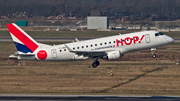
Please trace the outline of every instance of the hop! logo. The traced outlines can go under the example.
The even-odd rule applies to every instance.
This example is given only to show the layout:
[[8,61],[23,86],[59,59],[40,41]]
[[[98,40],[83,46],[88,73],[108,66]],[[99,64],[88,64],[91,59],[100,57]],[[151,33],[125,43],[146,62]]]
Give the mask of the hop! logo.
[[[144,37],[144,34],[141,38],[141,39],[137,36],[132,37],[134,38],[126,37],[123,41],[122,37],[120,40],[116,39],[117,46],[119,46],[120,43],[122,47],[124,44],[129,45],[133,44],[132,43],[136,44],[138,41],[140,44]],[[115,46],[116,45],[112,46],[115,47]],[[139,41],[139,39],[140,39],[140,40]]]

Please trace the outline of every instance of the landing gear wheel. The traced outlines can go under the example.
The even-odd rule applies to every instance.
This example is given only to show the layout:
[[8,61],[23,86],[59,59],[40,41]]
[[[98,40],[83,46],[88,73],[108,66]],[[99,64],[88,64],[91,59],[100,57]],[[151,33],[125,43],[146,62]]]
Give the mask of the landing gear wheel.
[[98,61],[96,61],[97,66],[99,66],[100,62]]
[[152,56],[154,58],[156,58],[156,55],[154,53],[156,49],[157,48],[151,48]]
[[151,56],[154,58],[156,58],[156,55],[154,54]]
[[92,63],[92,67],[95,68],[100,64],[99,61],[96,61]]

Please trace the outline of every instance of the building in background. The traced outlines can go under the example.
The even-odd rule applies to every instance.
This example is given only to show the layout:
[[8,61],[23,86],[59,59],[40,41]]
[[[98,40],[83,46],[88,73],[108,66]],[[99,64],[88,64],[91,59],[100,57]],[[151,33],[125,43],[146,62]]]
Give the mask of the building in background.
[[27,27],[27,21],[16,21],[16,23],[18,26]]
[[108,29],[109,27],[109,21],[107,17],[103,17],[93,16],[89,16],[91,17],[87,17],[87,29]]

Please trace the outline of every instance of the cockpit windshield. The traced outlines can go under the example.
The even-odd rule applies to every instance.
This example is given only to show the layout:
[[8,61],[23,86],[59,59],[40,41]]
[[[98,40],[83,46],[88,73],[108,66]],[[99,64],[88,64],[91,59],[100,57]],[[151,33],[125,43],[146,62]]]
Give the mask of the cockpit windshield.
[[165,35],[163,33],[159,32],[160,35]]
[[163,33],[159,32],[160,33],[155,33],[155,36],[165,35]]

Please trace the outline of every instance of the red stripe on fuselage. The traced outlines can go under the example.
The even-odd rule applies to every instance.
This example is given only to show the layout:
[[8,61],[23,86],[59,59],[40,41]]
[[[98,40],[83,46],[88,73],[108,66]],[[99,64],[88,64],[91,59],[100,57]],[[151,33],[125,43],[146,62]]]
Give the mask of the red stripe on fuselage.
[[7,24],[7,26],[9,30],[11,33],[12,34],[18,39],[25,45],[33,52],[38,48],[38,45],[35,43],[30,39],[22,32],[12,24]]

